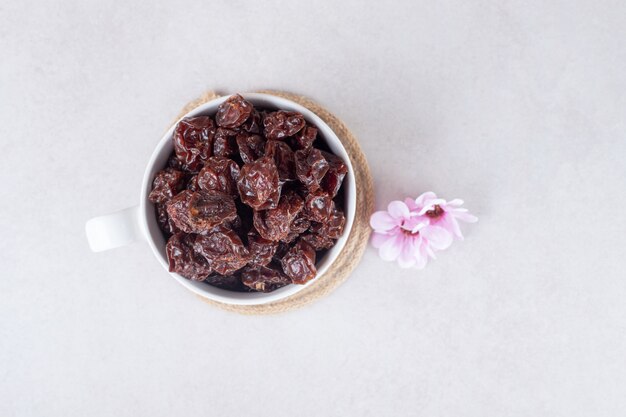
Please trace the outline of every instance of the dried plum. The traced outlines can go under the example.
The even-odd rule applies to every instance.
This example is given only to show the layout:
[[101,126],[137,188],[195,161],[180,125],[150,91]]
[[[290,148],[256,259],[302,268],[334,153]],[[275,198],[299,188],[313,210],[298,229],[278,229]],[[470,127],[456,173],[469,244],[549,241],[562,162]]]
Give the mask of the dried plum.
[[303,201],[296,193],[292,192],[284,193],[280,200],[278,206],[274,209],[260,211],[258,210],[254,212],[254,226],[258,233],[265,239],[273,241],[284,240],[289,234],[291,224],[303,207]]
[[286,255],[282,258],[281,262],[283,270],[287,276],[291,278],[293,283],[300,284],[304,284],[315,277],[317,271],[315,265],[316,256],[314,248],[308,243],[300,239],[294,246],[290,248]]
[[214,138],[213,149],[213,155],[223,157],[231,157],[236,154],[237,150],[236,139],[237,132],[229,129],[221,128],[217,128]]
[[287,143],[279,141],[271,140],[265,144],[265,155],[273,159],[278,170],[280,181],[291,181],[296,179],[295,170],[295,160],[294,153]]
[[238,183],[238,189],[242,202],[257,210],[262,210],[276,208],[280,197],[279,178],[276,166],[271,158],[267,157],[262,157],[255,161],[247,164],[242,167],[240,177]]
[[263,121],[265,137],[269,140],[283,140],[290,136],[294,135],[305,126],[305,119],[301,113],[279,110],[266,115]]
[[265,266],[271,262],[273,257],[275,254],[279,244],[276,242],[262,238],[257,232],[250,232],[248,235],[248,248],[250,255],[250,264]]
[[186,278],[196,281],[203,281],[212,271],[211,267],[202,257],[195,253],[192,246],[193,235],[189,235],[184,233],[177,233],[169,238],[166,247],[166,253],[169,263],[169,271],[177,273]]
[[310,220],[323,223],[329,220],[335,208],[333,200],[327,193],[321,191],[317,191],[308,194],[305,199],[304,204],[304,212],[306,217]]
[[213,228],[227,221],[234,220],[237,215],[234,201],[231,196],[221,195],[213,195],[200,192],[193,192],[189,190],[185,190],[177,195],[167,203],[167,213],[175,225],[184,232],[189,233],[207,233]]
[[295,160],[296,174],[298,178],[307,188],[311,192],[318,190],[320,187],[320,182],[328,170],[329,168],[329,164],[323,156],[320,150],[313,148],[306,149],[295,151]]
[[245,163],[250,163],[254,161],[264,155],[265,141],[261,136],[254,134],[241,133],[236,136],[236,141],[242,161]]
[[346,165],[341,158],[327,152],[322,151],[322,154],[329,164],[329,167],[321,182],[321,189],[334,198],[337,194],[347,173],[348,169]]
[[213,120],[206,116],[198,116],[200,117],[186,118],[180,121],[177,125],[174,132],[173,139],[174,150],[177,157],[186,170],[193,172],[198,172],[205,160],[212,155],[212,150],[213,140],[215,133],[215,126]]
[[243,269],[241,275],[242,284],[258,292],[270,292],[289,284],[293,281],[281,271],[263,266],[248,266]]
[[204,166],[197,176],[197,185],[198,189],[210,194],[220,193],[236,197],[238,196],[237,183],[240,173],[239,166],[233,160],[223,157],[210,157],[206,162]]
[[158,172],[153,182],[153,186],[148,198],[151,203],[163,203],[169,200],[182,189],[184,184],[185,174],[180,171],[170,168],[165,168],[167,169]]
[[214,229],[206,235],[197,235],[193,243],[193,247],[196,253],[204,258],[212,269],[216,272],[222,275],[229,275],[245,266],[249,260],[249,253],[238,235],[232,230],[223,227],[219,227]]
[[346,220],[343,212],[334,206],[343,206],[343,194],[339,193],[348,170],[346,163],[340,157],[314,146],[319,130],[306,122],[302,114],[290,111],[255,108],[240,95],[233,95],[219,106],[215,117],[201,116],[183,119],[176,125],[172,138],[174,149],[163,169],[156,174],[148,200],[153,203],[157,222],[167,241],[166,249],[170,270],[188,278],[231,291],[273,291],[287,284],[303,284],[316,276],[316,251],[324,251],[332,247],[344,231]]
[[226,275],[213,274],[209,276],[205,279],[205,282],[211,285],[225,290],[241,292],[249,291],[248,287],[244,286],[239,275],[238,274]]
[[215,119],[218,126],[232,129],[241,126],[251,115],[253,108],[252,104],[247,101],[239,94],[235,94],[230,97],[218,107]]
[[311,126],[307,126],[301,130],[294,137],[292,141],[292,145],[293,145],[295,149],[306,149],[311,148],[317,136],[318,131],[316,127]]

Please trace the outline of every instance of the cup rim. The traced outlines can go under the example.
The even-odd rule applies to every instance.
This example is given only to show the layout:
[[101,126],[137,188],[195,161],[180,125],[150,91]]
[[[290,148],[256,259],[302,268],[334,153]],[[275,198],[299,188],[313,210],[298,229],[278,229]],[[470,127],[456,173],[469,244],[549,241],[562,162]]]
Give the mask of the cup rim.
[[319,265],[316,277],[303,285],[291,284],[269,293],[243,293],[225,290],[200,282],[192,281],[176,273],[169,272],[169,264],[165,255],[164,239],[156,223],[155,207],[147,198],[150,191],[154,175],[157,171],[162,169],[173,148],[171,139],[174,130],[179,121],[186,117],[193,117],[201,115],[214,115],[218,106],[232,95],[228,95],[211,100],[193,109],[177,119],[162,137],[155,148],[146,167],[143,178],[139,212],[140,222],[147,241],[157,259],[169,274],[184,287],[198,295],[211,300],[227,304],[240,305],[259,305],[277,301],[296,294],[322,277],[336,260],[343,249],[351,232],[356,210],[356,187],[353,168],[348,153],[335,132],[316,114],[302,105],[281,97],[263,93],[239,93],[255,105],[263,105],[302,113],[306,120],[318,128],[318,141],[321,136],[334,153],[341,157],[349,168],[342,184],[345,193],[344,213],[346,220],[343,234],[321,259],[316,261],[316,266]]

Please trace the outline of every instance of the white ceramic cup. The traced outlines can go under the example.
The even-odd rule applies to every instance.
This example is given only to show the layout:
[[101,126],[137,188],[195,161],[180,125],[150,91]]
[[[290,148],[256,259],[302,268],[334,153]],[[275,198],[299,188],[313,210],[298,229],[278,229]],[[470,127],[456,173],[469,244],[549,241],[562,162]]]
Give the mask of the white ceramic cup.
[[[356,191],[353,168],[347,153],[337,136],[323,120],[305,107],[286,99],[266,94],[256,93],[244,93],[243,97],[257,107],[295,111],[303,114],[307,121],[318,128],[318,141],[324,141],[333,153],[341,157],[348,167],[348,171],[342,185],[345,197],[343,210],[346,218],[346,222],[343,234],[326,254],[316,262],[317,272],[316,278],[303,285],[292,284],[269,293],[242,293],[224,290],[204,283],[189,280],[176,273],[168,273],[181,284],[193,292],[206,298],[228,304],[249,305],[263,304],[279,300],[297,293],[323,275],[337,258],[344,246],[350,233],[354,219],[356,204]],[[163,136],[152,155],[145,171],[140,196],[139,205],[107,215],[91,219],[86,224],[87,239],[92,250],[98,252],[126,245],[139,240],[147,241],[157,259],[165,269],[169,270],[165,247],[166,242],[158,225],[154,206],[147,198],[151,190],[153,180],[157,172],[166,166],[166,162],[173,150],[172,137],[175,124]],[[225,96],[208,102],[192,110],[182,117],[192,117],[204,115],[214,116],[219,105],[229,97]]]

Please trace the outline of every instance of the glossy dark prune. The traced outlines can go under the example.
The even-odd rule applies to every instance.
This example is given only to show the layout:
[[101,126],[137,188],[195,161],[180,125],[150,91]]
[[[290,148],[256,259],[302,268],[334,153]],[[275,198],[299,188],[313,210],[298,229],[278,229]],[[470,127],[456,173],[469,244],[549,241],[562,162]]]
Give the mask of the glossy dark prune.
[[182,189],[184,184],[185,174],[180,171],[170,168],[165,168],[167,169],[158,172],[154,179],[152,189],[148,197],[149,201],[153,203],[163,203],[169,200]]
[[214,229],[206,235],[197,235],[193,243],[193,247],[196,253],[204,258],[212,269],[216,272],[222,275],[229,275],[245,266],[249,260],[249,253],[238,235],[232,230],[223,227],[219,227]]
[[230,97],[218,107],[215,119],[218,126],[232,129],[241,126],[251,115],[253,108],[252,104],[247,101],[239,94],[235,94]]
[[316,250],[322,252],[332,247],[343,234],[346,221],[342,211],[335,208],[335,204],[343,205],[343,195],[339,193],[347,173],[347,164],[339,157],[315,147],[319,129],[307,123],[301,114],[289,111],[256,109],[240,95],[233,95],[220,105],[215,118],[204,116],[183,119],[176,127],[172,138],[174,149],[163,170],[156,175],[149,198],[155,205],[155,217],[164,237],[169,238],[166,248],[171,270],[192,279],[230,291],[272,291],[289,283],[303,284],[316,276]]
[[264,155],[265,141],[261,136],[254,134],[241,133],[236,136],[236,141],[242,161],[245,163],[250,163],[254,161]]
[[258,292],[270,292],[289,284],[292,282],[290,278],[285,275],[281,271],[263,266],[248,266],[243,269],[241,275],[241,280],[244,285]]
[[213,140],[215,133],[215,126],[213,120],[206,116],[198,116],[200,117],[186,118],[180,121],[176,127],[174,132],[173,139],[174,150],[177,157],[186,170],[193,172],[198,172],[205,160],[212,155],[212,150]]
[[316,251],[318,251],[326,249],[330,249],[335,244],[335,240],[327,236],[321,234],[311,233],[305,233],[301,235],[300,239],[311,245]]
[[262,238],[257,232],[250,232],[248,235],[248,249],[250,253],[250,264],[265,266],[271,262],[273,257],[275,254],[279,243]]
[[157,222],[161,231],[163,232],[166,237],[170,237],[173,233],[170,223],[169,217],[166,210],[166,205],[161,203],[155,204],[155,209],[157,216]]
[[279,141],[271,140],[265,144],[265,155],[273,159],[278,170],[280,181],[291,181],[296,179],[295,170],[295,160],[294,153],[287,143]]
[[213,149],[213,155],[216,156],[225,157],[229,158],[236,154],[237,152],[236,138],[237,132],[229,129],[221,128],[217,128],[214,138]]
[[256,230],[263,238],[273,241],[284,240],[289,234],[291,224],[303,207],[303,201],[295,192],[291,191],[284,194],[280,199],[278,206],[274,209],[259,211],[254,211],[253,223]]
[[184,233],[177,233],[169,238],[166,247],[166,253],[169,264],[169,271],[177,273],[186,278],[196,281],[203,281],[208,275],[212,273],[212,270],[208,263],[194,251],[192,246],[193,235],[188,235]]
[[290,248],[286,255],[282,258],[281,263],[284,273],[291,278],[293,283],[300,284],[304,284],[315,277],[317,271],[315,265],[316,256],[314,248],[308,243],[300,239],[294,246]]
[[189,190],[185,190],[177,195],[167,203],[167,213],[176,227],[187,233],[207,233],[213,228],[227,221],[234,220],[237,215],[234,201],[231,196],[221,195],[212,195],[200,192],[193,192]]
[[268,114],[263,118],[264,131],[265,137],[269,140],[283,140],[299,132],[305,125],[305,120],[302,114],[295,112],[280,110]]
[[346,220],[344,215],[341,210],[335,209],[330,216],[325,222],[312,224],[309,230],[314,233],[326,236],[332,239],[338,239],[343,233],[345,226]]
[[311,148],[317,136],[318,131],[316,127],[311,126],[307,126],[301,130],[294,137],[292,141],[292,145],[294,146],[294,149],[306,149]]
[[322,154],[329,164],[329,168],[322,180],[320,184],[322,190],[324,191],[334,198],[337,194],[347,173],[348,169],[346,165],[341,158],[322,150]]
[[259,134],[262,132],[262,121],[261,114],[258,110],[253,110],[249,118],[241,125],[241,129],[246,132],[250,133]]
[[241,172],[238,184],[238,189],[242,202],[257,210],[262,210],[276,208],[280,197],[279,178],[278,172],[276,166],[271,158],[267,157],[262,157],[255,161],[247,164],[241,168]]
[[333,200],[327,193],[321,191],[317,191],[308,194],[305,199],[304,204],[304,215],[310,220],[317,222],[323,223],[329,220],[335,208]]
[[282,241],[289,243],[294,242],[297,238],[308,230],[312,223],[305,217],[301,211],[292,222],[290,226],[290,231],[286,238],[285,237]]
[[219,193],[238,197],[237,183],[240,173],[239,166],[233,160],[222,157],[209,157],[204,166],[197,176],[197,185],[198,189],[207,193],[212,194]]
[[313,148],[306,149],[295,151],[295,164],[297,177],[307,188],[311,192],[318,190],[320,187],[320,183],[329,168],[329,164],[323,156],[320,150]]
[[227,290],[239,292],[245,292],[249,291],[248,287],[244,286],[240,278],[237,274],[227,275],[212,274],[205,279],[205,282],[215,287]]

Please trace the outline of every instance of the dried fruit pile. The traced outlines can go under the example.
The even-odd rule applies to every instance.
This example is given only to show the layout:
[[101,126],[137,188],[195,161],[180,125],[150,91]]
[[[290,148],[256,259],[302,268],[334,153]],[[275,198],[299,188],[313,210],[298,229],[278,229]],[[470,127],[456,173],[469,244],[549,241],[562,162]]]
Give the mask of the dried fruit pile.
[[234,291],[253,291],[270,292],[291,283],[303,284],[316,276],[315,258],[331,247],[343,232],[345,221],[344,213],[334,203],[341,198],[340,188],[348,169],[341,158],[314,146],[318,129],[308,124],[301,114],[282,110],[270,111],[255,108],[240,95],[234,95],[218,107],[215,119],[205,116],[184,119],[176,126],[173,137],[174,150],[165,169],[157,173],[149,199],[155,205],[159,226],[168,240],[166,248],[170,270],[190,279]]

